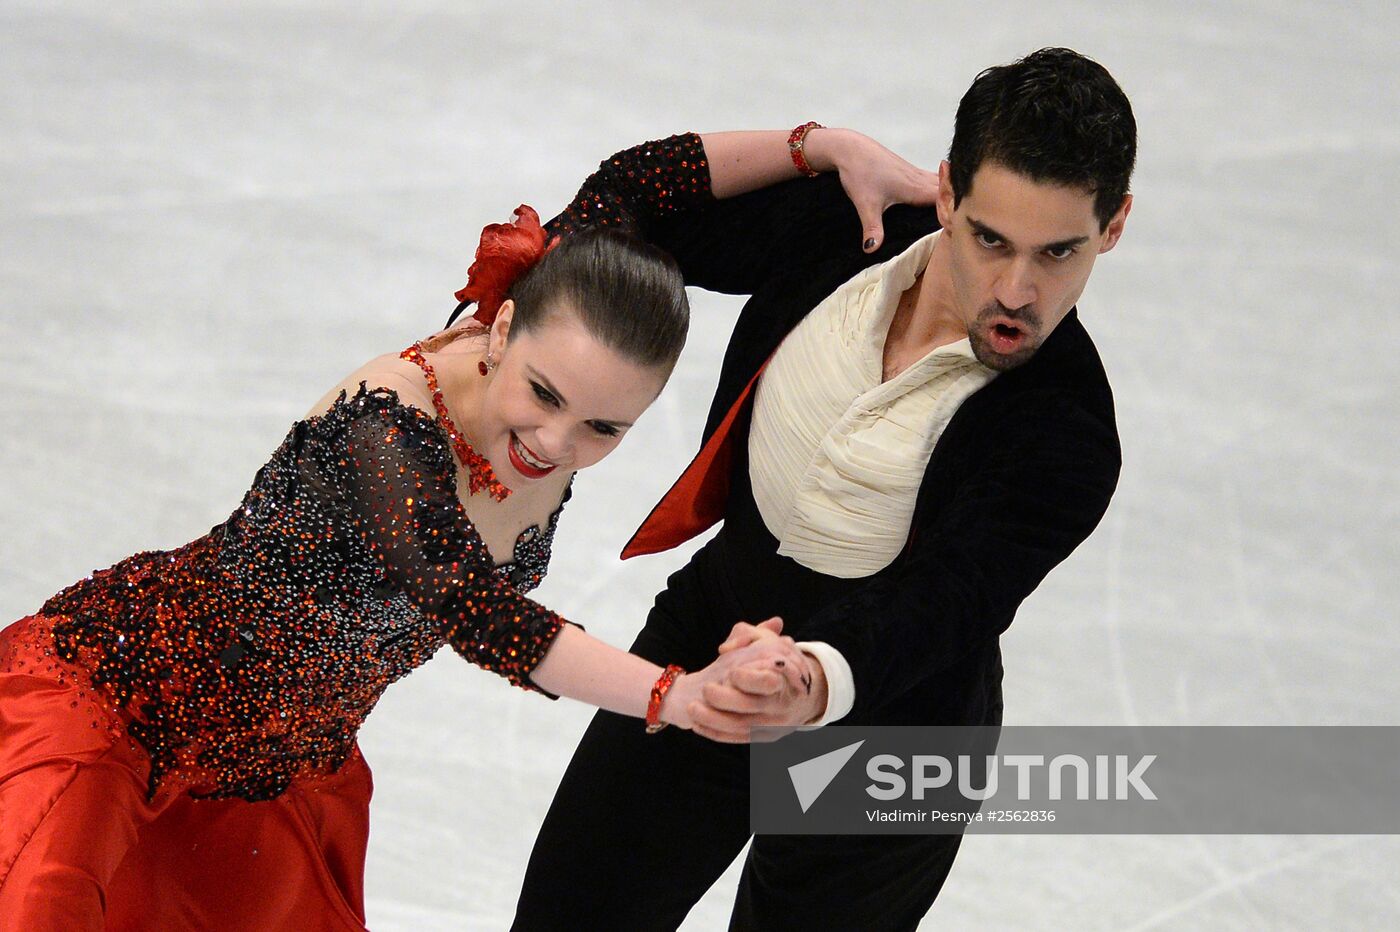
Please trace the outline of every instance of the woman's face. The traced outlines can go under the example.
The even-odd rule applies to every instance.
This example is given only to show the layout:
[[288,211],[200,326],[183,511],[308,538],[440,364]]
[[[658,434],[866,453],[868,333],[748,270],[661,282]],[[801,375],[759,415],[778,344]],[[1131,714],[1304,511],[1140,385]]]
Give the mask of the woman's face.
[[491,355],[497,364],[483,394],[482,408],[474,425],[474,444],[491,462],[498,478],[508,487],[542,479],[560,469],[573,471],[592,465],[610,453],[663,388],[668,373],[663,369],[634,362],[596,339],[569,309],[560,309],[547,316],[543,324],[530,331],[510,329],[513,305],[507,301],[501,308],[490,336]]

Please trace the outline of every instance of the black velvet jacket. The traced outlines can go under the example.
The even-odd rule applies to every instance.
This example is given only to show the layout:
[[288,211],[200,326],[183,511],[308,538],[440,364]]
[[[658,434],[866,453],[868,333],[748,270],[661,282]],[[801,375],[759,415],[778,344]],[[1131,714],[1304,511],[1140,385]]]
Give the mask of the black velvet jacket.
[[[1121,462],[1111,391],[1097,351],[1073,310],[1029,362],[994,379],[961,405],[936,445],[919,491],[908,546],[889,568],[844,589],[840,598],[822,602],[785,632],[804,640],[823,640],[838,649],[851,665],[857,694],[848,722],[966,724],[999,721],[1001,667],[997,641],[1025,597],[1099,524],[1116,485]],[[834,175],[799,179],[726,200],[713,199],[700,138],[692,134],[636,146],[605,161],[550,228],[563,233],[590,223],[623,223],[676,257],[687,283],[719,292],[749,295],[730,340],[705,430],[707,440],[756,372],[792,328],[828,294],[863,268],[896,255],[939,226],[933,208],[894,207],[885,213],[885,243],[873,256],[862,253],[860,220]],[[778,579],[786,558],[771,554]],[[747,418],[735,442],[746,445]]]

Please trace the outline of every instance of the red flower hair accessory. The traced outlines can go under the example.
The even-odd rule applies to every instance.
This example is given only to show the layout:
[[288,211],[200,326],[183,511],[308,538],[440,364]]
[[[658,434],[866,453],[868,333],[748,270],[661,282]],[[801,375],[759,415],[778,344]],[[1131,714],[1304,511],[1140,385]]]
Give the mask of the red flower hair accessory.
[[491,326],[510,286],[539,261],[558,241],[557,235],[546,244],[545,233],[536,211],[527,205],[520,205],[514,212],[515,219],[510,223],[489,224],[483,230],[473,263],[468,270],[468,284],[454,295],[461,302],[476,302],[477,310],[473,316],[484,325]]

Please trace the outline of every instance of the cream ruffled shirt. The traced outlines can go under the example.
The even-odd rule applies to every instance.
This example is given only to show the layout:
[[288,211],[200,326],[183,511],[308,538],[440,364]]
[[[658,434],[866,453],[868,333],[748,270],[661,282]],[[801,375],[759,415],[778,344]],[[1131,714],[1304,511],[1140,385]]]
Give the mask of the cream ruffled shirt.
[[[995,372],[976,361],[967,338],[933,350],[890,381],[882,381],[884,341],[901,297],[927,265],[938,238],[937,232],[919,240],[897,257],[862,271],[819,304],[783,341],[758,383],[748,441],[751,483],[760,515],[779,543],[778,552],[815,571],[841,578],[867,578],[890,564],[907,544],[917,494],[935,444],[962,402],[994,377]],[[801,645],[821,661],[829,683],[828,711],[818,722],[834,721],[848,712],[854,697],[849,667],[834,648],[817,641]]]

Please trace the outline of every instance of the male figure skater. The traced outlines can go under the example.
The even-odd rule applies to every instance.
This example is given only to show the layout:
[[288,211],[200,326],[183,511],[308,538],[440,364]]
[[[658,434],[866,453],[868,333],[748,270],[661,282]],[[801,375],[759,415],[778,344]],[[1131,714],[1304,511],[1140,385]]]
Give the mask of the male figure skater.
[[[779,616],[810,657],[811,686],[753,695],[739,683],[710,691],[700,734],[741,742],[753,724],[998,725],[1002,706],[999,640],[1021,602],[1098,525],[1117,482],[1120,454],[1109,383],[1075,307],[1098,255],[1114,248],[1128,215],[1137,132],[1128,99],[1103,67],[1067,49],[1046,49],[979,75],[962,99],[933,207],[882,207],[896,200],[918,201],[918,172],[854,133],[804,126],[792,132],[682,136],[625,150],[605,162],[552,227],[561,233],[595,221],[625,223],[675,255],[690,284],[750,296],[730,340],[700,453],[629,545],[628,554],[664,549],[723,519],[723,530],[668,581],[631,650],[659,664],[701,667],[737,620]],[[650,736],[634,721],[600,711],[577,749],[536,842],[514,923],[519,931],[673,929],[750,838],[746,749],[673,729]],[[734,929],[911,929],[929,909],[951,866],[960,836],[757,836],[745,865],[731,921]],[[866,210],[866,224],[840,185]]]

